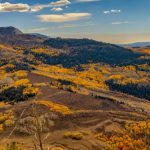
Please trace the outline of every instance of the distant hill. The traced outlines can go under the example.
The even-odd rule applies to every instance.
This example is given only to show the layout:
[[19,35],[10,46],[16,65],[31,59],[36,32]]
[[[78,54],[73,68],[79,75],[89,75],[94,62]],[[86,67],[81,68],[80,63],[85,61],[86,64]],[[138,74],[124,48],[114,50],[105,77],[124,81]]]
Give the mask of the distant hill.
[[21,46],[32,47],[38,45],[38,46],[42,43],[44,43],[42,42],[48,38],[46,36],[42,36],[38,34],[39,35],[31,34],[26,34],[21,31],[18,29],[14,27],[10,27],[12,26],[8,27],[0,27],[0,44],[6,44],[14,46]]
[[23,34],[23,32],[16,28],[11,26],[7,27],[0,27],[0,35],[16,35]]
[[51,38],[48,36],[43,34],[37,33],[30,33],[28,34],[32,35],[43,38]]

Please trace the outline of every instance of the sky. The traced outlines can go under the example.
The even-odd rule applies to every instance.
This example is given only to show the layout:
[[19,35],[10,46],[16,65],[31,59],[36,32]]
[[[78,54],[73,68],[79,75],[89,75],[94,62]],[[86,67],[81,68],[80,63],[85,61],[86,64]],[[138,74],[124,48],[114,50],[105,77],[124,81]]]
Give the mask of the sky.
[[54,37],[77,38],[88,38],[111,43],[122,44],[130,43],[135,42],[146,42],[150,41],[150,0],[0,0],[0,26],[13,26],[21,30],[26,33],[40,33]]

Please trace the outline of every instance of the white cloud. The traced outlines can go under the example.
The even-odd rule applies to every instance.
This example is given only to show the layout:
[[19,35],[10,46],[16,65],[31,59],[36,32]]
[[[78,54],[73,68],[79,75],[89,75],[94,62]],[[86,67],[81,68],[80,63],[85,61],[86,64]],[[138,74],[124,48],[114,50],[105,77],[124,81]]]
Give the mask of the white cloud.
[[48,3],[50,4],[36,5],[31,7],[31,11],[33,12],[37,12],[43,9],[48,8],[53,8],[51,10],[55,11],[59,11],[63,10],[63,9],[59,7],[64,7],[72,3],[68,0],[57,0],[59,1]]
[[122,11],[120,10],[111,10],[112,13],[120,13]]
[[109,11],[104,11],[104,14],[109,14],[111,12]]
[[43,5],[36,5],[31,7],[31,11],[33,12],[37,12],[45,8],[51,7],[48,5],[50,4],[47,4]]
[[56,8],[55,7],[50,10],[58,12],[64,10],[60,7]]
[[52,2],[50,3],[51,7],[60,7],[69,5],[71,2],[68,0],[59,0],[55,2]]
[[75,21],[79,20],[84,19],[91,16],[91,14],[89,13],[64,13],[66,14],[58,15],[52,14],[40,15],[36,16],[43,22],[64,22]]
[[75,0],[78,2],[95,2],[100,1],[102,0]]
[[112,22],[113,25],[117,25],[124,24],[128,24],[130,22],[128,21],[122,21],[118,22]]
[[122,11],[120,10],[108,10],[103,12],[105,13],[103,14],[107,14],[116,13],[120,13]]
[[27,4],[20,3],[14,4],[7,2],[3,3],[0,3],[0,12],[26,12],[30,10],[30,6]]

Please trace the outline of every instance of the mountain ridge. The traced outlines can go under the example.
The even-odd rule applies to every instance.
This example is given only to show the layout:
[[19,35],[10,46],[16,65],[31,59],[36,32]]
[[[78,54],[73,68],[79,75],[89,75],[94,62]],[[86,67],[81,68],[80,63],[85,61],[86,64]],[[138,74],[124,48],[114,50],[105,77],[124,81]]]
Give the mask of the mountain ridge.
[[[2,27],[1,30],[5,30],[0,32],[2,32],[11,33],[2,36],[0,35],[0,43],[5,44],[7,44],[16,47],[25,47],[27,52],[30,53],[34,53],[30,51],[33,48],[42,47],[46,49],[48,48],[47,52],[48,51],[52,51],[49,49],[54,49],[57,53],[61,51],[60,55],[54,57],[52,56],[47,55],[46,53],[34,54],[36,58],[41,60],[42,57],[42,62],[46,63],[50,65],[54,65],[61,64],[66,67],[80,66],[81,64],[98,63],[104,63],[112,65],[121,65],[127,63],[127,64],[135,60],[140,55],[135,53],[129,49],[118,46],[113,44],[107,43],[102,42],[84,38],[84,39],[62,38],[56,38],[41,36],[42,35],[25,34],[18,29],[14,27]],[[11,30],[13,31],[9,32],[7,32]],[[29,50],[27,50],[28,47]]]
[[150,46],[150,42],[136,42],[134,43],[125,44],[121,44],[118,46],[123,46],[136,47],[149,47]]

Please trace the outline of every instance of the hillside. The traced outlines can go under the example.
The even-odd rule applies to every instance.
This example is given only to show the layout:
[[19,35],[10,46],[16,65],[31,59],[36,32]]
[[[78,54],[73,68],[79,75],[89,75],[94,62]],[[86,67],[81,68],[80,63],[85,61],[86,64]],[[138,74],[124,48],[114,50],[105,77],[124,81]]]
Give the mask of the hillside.
[[88,39],[73,39],[51,38],[35,34],[23,34],[20,30],[13,27],[2,27],[0,30],[0,140],[0,149],[14,150],[18,149],[63,150],[121,150],[125,149],[130,150],[149,150],[150,144],[150,68],[150,60],[148,47],[140,48],[125,48],[111,44],[96,41]]
[[[83,81],[78,82],[77,79],[81,76],[82,80],[85,78],[92,80],[95,82],[92,87],[99,90],[104,89],[116,90],[121,92],[126,93],[142,98],[150,99],[149,90],[149,74],[148,70],[150,61],[149,57],[148,48],[142,49],[128,49],[124,48],[114,45],[110,44],[87,39],[72,39],[50,38],[49,39],[41,38],[37,35],[24,34],[19,30],[15,28],[11,27],[1,28],[1,32],[6,32],[8,36],[13,36],[13,38],[8,38],[4,36],[3,37],[8,44],[1,44],[0,49],[1,61],[1,65],[9,64],[14,65],[14,70],[20,70],[24,69],[29,71],[33,70],[37,73],[43,74],[50,77],[59,79],[64,80],[69,84],[73,84],[83,86],[90,84]],[[65,74],[65,76],[58,72],[57,74],[53,75],[53,71],[55,72],[57,69],[61,69],[63,74]],[[55,64],[54,70],[50,73],[48,70],[52,68]],[[100,76],[99,81],[95,78],[97,75]],[[18,40],[18,36],[21,36],[20,40]],[[13,40],[16,44],[11,44]],[[85,82],[84,85],[81,82]],[[31,38],[26,38],[29,36]]]
[[[113,65],[118,65],[129,64],[138,58],[139,56],[138,54],[134,53],[129,49],[127,49],[114,45],[108,43],[98,42],[93,40],[85,39],[64,39],[58,38],[54,39],[52,38],[45,41],[44,40],[44,45],[47,45],[55,48],[62,49],[67,53],[58,56],[57,61],[52,62],[54,64],[63,64],[63,65],[68,67],[82,64],[95,63],[103,63]],[[51,63],[51,61],[52,60],[47,60],[46,59],[47,63]]]

